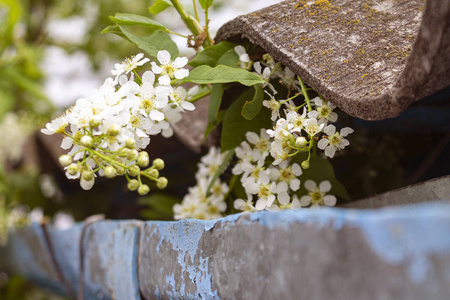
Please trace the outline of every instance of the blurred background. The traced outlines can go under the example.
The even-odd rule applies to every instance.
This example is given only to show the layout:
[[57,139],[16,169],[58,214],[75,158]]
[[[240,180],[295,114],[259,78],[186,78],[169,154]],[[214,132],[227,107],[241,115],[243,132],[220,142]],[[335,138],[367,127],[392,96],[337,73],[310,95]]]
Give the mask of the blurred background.
[[[110,219],[129,218],[172,220],[172,205],[181,200],[188,187],[194,185],[194,175],[200,154],[186,148],[175,138],[168,139],[152,137],[152,158],[161,157],[167,162],[164,172],[170,183],[164,194],[154,193],[142,198],[124,188],[126,181],[119,178],[106,181],[99,180],[90,192],[83,191],[78,183],[67,181],[57,162],[60,140],[35,133],[47,122],[97,87],[109,76],[114,64],[141,51],[130,43],[112,34],[100,34],[111,23],[108,17],[118,12],[139,14],[151,17],[148,8],[154,1],[105,0],[0,0],[0,223],[5,222],[5,214],[13,205],[23,205],[25,214],[37,207],[43,208],[37,214],[43,214],[57,222],[79,221],[93,214],[103,214]],[[332,161],[338,179],[344,184],[353,200],[359,199],[418,182],[449,174],[450,164],[450,89],[448,88],[414,104],[398,118],[376,122],[366,122],[340,113],[341,124],[355,128],[350,146]],[[215,0],[210,16],[213,35],[223,23],[237,16],[280,2],[276,0],[245,1],[239,0]],[[9,277],[0,271],[0,299],[61,299],[36,289],[20,277]],[[175,11],[169,9],[154,18],[176,32],[187,33]],[[174,36],[183,56],[194,55],[193,50],[185,47],[186,41]],[[188,9],[192,9],[192,1],[182,1]]]

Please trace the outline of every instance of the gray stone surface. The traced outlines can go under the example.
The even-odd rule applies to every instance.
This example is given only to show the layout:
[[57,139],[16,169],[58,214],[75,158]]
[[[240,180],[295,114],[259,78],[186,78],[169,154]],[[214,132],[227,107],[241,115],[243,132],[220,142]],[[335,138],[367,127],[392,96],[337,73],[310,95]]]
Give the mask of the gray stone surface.
[[303,1],[289,0],[247,15],[238,17],[223,26],[217,33],[216,42],[227,39],[237,41],[247,38],[253,43],[259,45],[279,61],[301,76],[306,83],[350,115],[369,120],[377,120],[397,116],[410,104],[450,85],[450,0],[401,0],[393,1],[355,0],[331,0]]
[[346,208],[355,208],[359,209],[376,208],[399,205],[411,204],[429,201],[435,201],[439,200],[441,201],[450,202],[450,175],[423,182],[388,192],[361,200],[343,204],[341,207]]

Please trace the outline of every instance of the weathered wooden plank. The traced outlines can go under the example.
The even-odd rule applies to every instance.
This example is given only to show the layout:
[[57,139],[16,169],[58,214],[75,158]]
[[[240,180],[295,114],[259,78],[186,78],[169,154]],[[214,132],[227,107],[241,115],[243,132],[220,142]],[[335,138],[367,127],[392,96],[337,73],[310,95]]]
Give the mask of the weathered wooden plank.
[[9,236],[7,245],[1,252],[2,267],[10,272],[19,274],[33,282],[45,288],[50,289],[64,295],[68,295],[65,289],[61,283],[59,275],[52,260],[43,229],[40,224],[34,223],[31,226],[14,231]]
[[358,299],[448,299],[450,292],[450,204],[435,203],[405,207],[363,211],[333,208],[277,212],[265,212],[237,215],[214,221],[146,222],[141,237],[139,279],[142,295],[147,299]]
[[80,269],[82,273],[83,284],[79,292],[83,294],[83,299],[140,299],[137,277],[137,259],[139,236],[139,230],[140,222],[136,221],[100,221],[86,225],[81,242],[82,252],[82,265]]

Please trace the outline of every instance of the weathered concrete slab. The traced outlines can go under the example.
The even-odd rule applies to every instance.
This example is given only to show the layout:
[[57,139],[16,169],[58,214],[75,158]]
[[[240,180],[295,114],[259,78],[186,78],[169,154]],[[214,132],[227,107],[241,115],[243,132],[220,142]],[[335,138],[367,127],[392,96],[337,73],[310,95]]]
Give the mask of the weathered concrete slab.
[[82,266],[79,268],[82,273],[83,284],[79,292],[82,292],[83,297],[78,299],[140,299],[139,288],[137,278],[138,271],[137,260],[140,222],[136,221],[100,221],[86,225],[85,227],[81,242],[82,252]]
[[363,211],[333,208],[277,212],[266,212],[236,215],[215,221],[147,222],[143,228],[141,237],[139,279],[142,295],[147,299],[376,299],[448,299],[450,291],[450,206],[440,203],[430,203],[416,206]]
[[372,197],[357,201],[347,203],[340,206],[346,208],[355,208],[359,209],[376,208],[384,207],[388,206],[405,205],[430,201],[434,201],[438,200],[445,202],[450,202],[450,175],[434,179],[391,191]]
[[0,257],[2,268],[10,272],[19,274],[36,284],[45,288],[53,290],[63,295],[67,295],[66,291],[61,283],[59,275],[53,263],[43,230],[40,224],[35,223],[30,226],[15,231],[9,236],[7,245],[2,249]]
[[332,102],[349,114],[366,120],[377,120],[396,116],[410,104],[450,85],[450,2],[439,0],[406,0],[392,1],[354,0],[328,0],[306,1],[290,0],[235,19],[224,25],[217,33],[216,41],[228,39],[238,41],[244,37],[265,49],[276,59],[301,76],[304,81]]

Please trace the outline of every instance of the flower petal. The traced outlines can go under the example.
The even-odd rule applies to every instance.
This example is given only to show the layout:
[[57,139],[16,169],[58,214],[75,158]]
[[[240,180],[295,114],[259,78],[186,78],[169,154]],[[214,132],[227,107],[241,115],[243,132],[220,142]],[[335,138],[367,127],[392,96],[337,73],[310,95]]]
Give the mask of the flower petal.
[[317,185],[314,181],[310,180],[306,180],[306,181],[304,185],[307,190],[311,192],[315,191],[315,190],[317,186]]
[[319,185],[319,190],[322,192],[326,193],[330,191],[332,186],[331,187],[331,183],[327,180],[326,181],[322,181]]
[[171,57],[170,53],[166,50],[162,50],[157,53],[157,58],[161,64],[165,65],[169,63],[171,58]]
[[331,195],[326,195],[323,199],[325,205],[330,206],[334,206],[336,204],[337,200],[335,196]]

